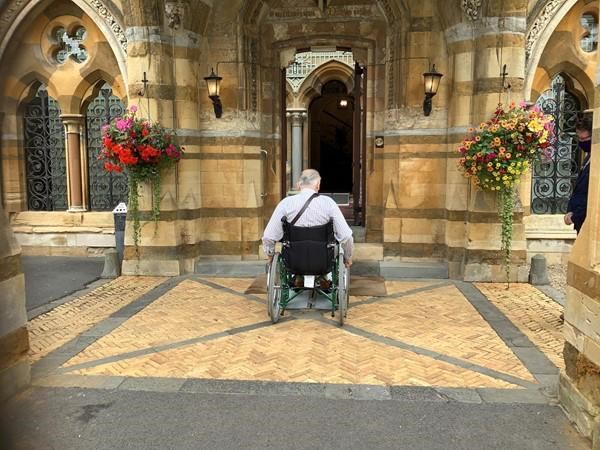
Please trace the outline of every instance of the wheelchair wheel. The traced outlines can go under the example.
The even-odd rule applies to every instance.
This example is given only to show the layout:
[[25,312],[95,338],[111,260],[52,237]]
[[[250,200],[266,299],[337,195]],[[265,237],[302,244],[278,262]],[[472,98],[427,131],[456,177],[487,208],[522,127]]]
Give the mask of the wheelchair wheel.
[[338,257],[338,281],[337,292],[338,314],[338,319],[341,326],[343,325],[347,314],[348,302],[348,295],[349,275],[348,270],[344,264],[343,255],[339,254]]
[[278,252],[274,256],[269,269],[267,291],[268,294],[267,299],[268,312],[271,319],[272,323],[276,323],[279,319],[281,310],[280,302],[282,289],[281,282],[281,277],[279,268],[280,260],[280,256]]

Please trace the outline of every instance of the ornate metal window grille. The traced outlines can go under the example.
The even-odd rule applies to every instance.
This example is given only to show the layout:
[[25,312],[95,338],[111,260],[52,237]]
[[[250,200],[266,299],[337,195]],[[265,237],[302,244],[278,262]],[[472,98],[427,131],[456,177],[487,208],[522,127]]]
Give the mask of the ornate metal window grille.
[[576,179],[581,158],[576,139],[575,126],[582,109],[577,98],[565,90],[565,80],[560,74],[553,79],[551,88],[543,93],[536,103],[545,113],[552,114],[555,118],[555,128],[556,138],[552,144],[552,160],[545,162],[539,162],[534,165],[532,179],[532,212],[536,214],[564,214]]
[[105,83],[100,90],[97,97],[92,100],[87,109],[87,140],[88,162],[89,194],[89,204],[91,210],[102,211],[112,210],[120,202],[127,203],[128,191],[128,183],[126,175],[122,173],[110,173],[105,170],[102,163],[98,158],[102,144],[101,127],[109,122],[114,118],[124,113],[125,107],[118,97],[114,96],[111,87]]
[[38,90],[35,97],[25,106],[24,117],[24,146],[26,162],[27,205],[29,210],[40,211],[48,211],[67,210],[67,200],[66,164],[64,127],[60,118],[60,109],[57,102],[53,98],[49,97],[45,86],[42,85]]
[[352,51],[310,51],[296,54],[295,59],[286,69],[286,78],[294,92],[298,92],[299,88],[310,73],[320,66],[330,61],[334,60],[354,68],[354,59]]

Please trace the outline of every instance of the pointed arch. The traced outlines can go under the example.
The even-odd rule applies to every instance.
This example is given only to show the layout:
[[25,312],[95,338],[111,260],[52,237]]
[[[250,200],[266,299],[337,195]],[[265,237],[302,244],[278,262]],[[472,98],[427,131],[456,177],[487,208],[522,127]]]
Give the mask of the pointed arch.
[[[127,42],[123,20],[120,11],[116,11],[108,6],[103,0],[70,0],[90,17],[105,37],[117,61],[121,73],[127,85]],[[14,40],[17,32],[50,5],[55,0],[31,0],[24,2],[20,0],[11,0],[4,9],[3,23],[0,27],[0,65],[3,60],[7,49]]]
[[348,92],[352,91],[353,85],[353,69],[345,64],[332,60],[316,68],[308,75],[299,88],[299,104],[308,104],[316,97],[321,95],[321,90],[323,85],[332,80],[337,80],[342,82],[346,87]]

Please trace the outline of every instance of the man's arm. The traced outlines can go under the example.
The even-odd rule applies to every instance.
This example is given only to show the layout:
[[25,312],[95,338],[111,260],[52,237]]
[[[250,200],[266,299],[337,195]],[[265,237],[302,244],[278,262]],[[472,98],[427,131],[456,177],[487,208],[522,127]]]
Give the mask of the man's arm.
[[264,231],[262,239],[263,245],[263,249],[269,260],[272,260],[275,250],[275,243],[283,238],[283,229],[281,220],[286,212],[280,201],[273,213]]
[[352,264],[353,242],[352,231],[337,204],[332,199],[332,205],[331,214],[334,224],[334,232],[336,240],[340,243],[344,252],[344,261],[348,267]]

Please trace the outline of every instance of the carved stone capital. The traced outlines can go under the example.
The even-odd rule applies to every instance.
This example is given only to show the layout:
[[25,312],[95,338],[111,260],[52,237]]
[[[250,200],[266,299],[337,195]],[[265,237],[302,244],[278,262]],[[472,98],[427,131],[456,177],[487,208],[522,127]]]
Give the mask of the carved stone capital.
[[482,0],[461,0],[461,7],[465,15],[472,21],[474,21],[478,19],[480,15],[480,11]]
[[307,116],[306,110],[288,110],[286,113],[286,117],[288,117],[291,121],[292,126],[302,126],[303,122],[306,120]]

